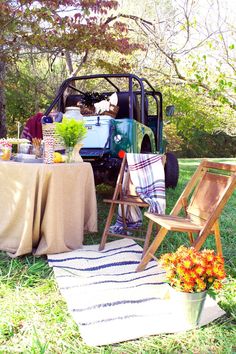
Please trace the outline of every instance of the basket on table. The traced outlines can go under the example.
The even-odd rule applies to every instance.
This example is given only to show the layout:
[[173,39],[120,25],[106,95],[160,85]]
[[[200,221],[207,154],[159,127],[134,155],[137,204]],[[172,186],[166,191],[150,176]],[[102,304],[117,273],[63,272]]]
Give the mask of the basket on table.
[[119,110],[119,106],[110,105],[110,107],[109,111],[105,111],[100,114],[101,115],[108,115],[114,118],[115,118]]
[[79,104],[81,105],[78,105],[80,109],[81,114],[84,116],[91,116],[95,115],[95,107],[93,106],[88,106],[83,104]]
[[83,116],[87,116],[102,115],[108,115],[114,118],[115,118],[119,110],[119,107],[110,104],[110,108],[109,111],[105,111],[101,113],[95,113],[95,107],[93,106],[80,105],[80,111]]
[[42,127],[43,139],[45,139],[45,137],[53,137],[54,139],[54,151],[63,150],[65,149],[65,146],[60,136],[58,134],[57,135],[55,130],[56,128],[56,124],[55,122],[53,123],[48,123],[42,124]]

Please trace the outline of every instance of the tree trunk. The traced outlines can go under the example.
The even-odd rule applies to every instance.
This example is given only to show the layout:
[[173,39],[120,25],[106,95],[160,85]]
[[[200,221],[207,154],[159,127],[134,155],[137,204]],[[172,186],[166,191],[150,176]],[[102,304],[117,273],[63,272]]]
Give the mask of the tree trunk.
[[65,54],[66,58],[66,62],[69,74],[71,76],[73,72],[73,65],[71,55],[72,54],[68,51],[66,51]]
[[5,105],[6,107],[5,98],[4,86],[5,78],[5,72],[6,66],[5,62],[1,61],[0,62],[0,138],[6,137],[7,132],[6,125],[6,114]]

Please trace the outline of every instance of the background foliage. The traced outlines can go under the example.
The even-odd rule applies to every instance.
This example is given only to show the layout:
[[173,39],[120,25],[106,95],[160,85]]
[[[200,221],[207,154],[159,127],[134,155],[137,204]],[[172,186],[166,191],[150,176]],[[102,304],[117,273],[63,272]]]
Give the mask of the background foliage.
[[[54,97],[62,81],[72,75],[81,75],[95,73],[106,73],[131,72],[147,79],[158,89],[163,92],[164,106],[171,104],[175,105],[175,114],[173,118],[165,118],[165,134],[169,141],[168,150],[177,151],[179,156],[193,157],[202,156],[235,156],[236,116],[236,84],[235,80],[236,66],[236,31],[235,27],[236,11],[227,0],[214,1],[194,0],[167,0],[163,1],[153,0],[140,2],[132,1],[104,1],[101,8],[93,8],[92,1],[76,1],[68,0],[62,7],[52,0],[47,13],[48,27],[44,29],[39,26],[45,16],[45,1],[41,0],[33,15],[38,17],[37,38],[32,35],[26,41],[23,29],[29,30],[34,25],[32,14],[23,6],[24,1],[15,2],[21,5],[18,23],[11,14],[10,21],[6,26],[5,18],[0,18],[8,33],[3,39],[7,40],[3,53],[7,59],[7,74],[5,82],[6,111],[8,135],[15,135],[17,131],[16,121],[20,121],[23,125],[26,119],[37,111],[44,110]],[[12,34],[20,23],[23,27],[18,31],[14,42]],[[75,10],[75,3],[82,6],[80,15]],[[50,25],[55,25],[55,32],[51,29]],[[72,14],[75,20],[68,20]],[[14,1],[8,3],[13,6]],[[106,29],[106,36],[102,35]]]

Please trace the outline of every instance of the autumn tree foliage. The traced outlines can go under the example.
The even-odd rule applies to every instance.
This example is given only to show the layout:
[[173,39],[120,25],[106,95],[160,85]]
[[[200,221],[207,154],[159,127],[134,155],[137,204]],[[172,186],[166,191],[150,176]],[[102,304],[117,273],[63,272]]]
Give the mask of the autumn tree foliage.
[[45,51],[48,50],[60,51],[66,49],[75,51],[83,51],[93,49],[114,50],[122,53],[133,48],[125,34],[127,34],[127,28],[123,23],[119,22],[111,26],[106,21],[106,16],[112,9],[116,9],[118,5],[117,1],[111,0],[71,0],[61,1],[51,0],[29,1],[19,0],[17,1],[7,1],[0,4],[0,23],[2,31],[0,37],[1,53],[1,57],[14,58],[19,54],[21,50],[33,46]]
[[32,49],[38,53],[45,53],[49,52],[55,55],[62,54],[67,56],[70,51],[84,54],[85,59],[88,52],[97,50],[116,51],[120,53],[130,52],[139,46],[129,42],[127,27],[123,23],[118,21],[112,24],[106,21],[108,15],[117,8],[118,2],[114,0],[43,0],[36,1],[16,0],[0,1],[0,26],[1,28],[0,39],[0,137],[7,135],[6,134],[5,101],[4,94],[4,80],[6,67],[25,53]]

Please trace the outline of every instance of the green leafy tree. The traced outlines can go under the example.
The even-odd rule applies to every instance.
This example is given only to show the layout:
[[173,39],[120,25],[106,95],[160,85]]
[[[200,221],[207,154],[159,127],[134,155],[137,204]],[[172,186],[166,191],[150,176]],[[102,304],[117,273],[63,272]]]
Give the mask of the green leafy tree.
[[65,79],[66,67],[65,61],[57,59],[53,62],[53,67],[51,70],[51,60],[49,55],[34,56],[28,55],[20,59],[9,68],[8,68],[5,85],[6,105],[6,111],[8,131],[8,136],[16,136],[19,122],[22,128],[26,120],[36,112],[40,111],[44,112],[46,108],[53,99],[58,88],[62,81]]
[[169,123],[165,125],[164,129],[166,138],[169,143],[167,149],[177,151],[179,155],[185,157],[215,157],[219,156],[230,157],[234,157],[236,152],[235,147],[235,138],[233,136],[233,131],[236,127],[235,123],[232,119],[232,110],[231,108],[200,94],[196,95],[194,89],[187,85],[183,86],[176,85],[176,86],[171,85],[169,88],[163,87],[162,91],[164,96],[164,104],[167,105],[171,103],[175,105],[175,112],[173,117],[168,117]]
[[114,0],[66,0],[62,1],[52,0],[29,1],[21,0],[10,0],[8,1],[0,2],[0,25],[1,29],[0,40],[0,131],[0,137],[6,135],[5,99],[4,94],[5,72],[6,66],[15,61],[25,52],[27,53],[33,48],[36,53],[49,53],[55,56],[63,52],[69,63],[70,57],[68,54],[71,50],[75,53],[84,53],[85,59],[88,51],[94,51],[98,49],[109,51],[113,50],[122,53],[130,52],[138,46],[129,42],[126,26],[117,21],[115,25],[106,22],[106,17],[118,6],[118,2]]

